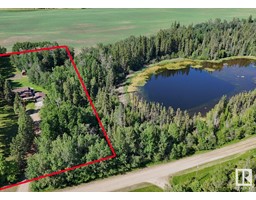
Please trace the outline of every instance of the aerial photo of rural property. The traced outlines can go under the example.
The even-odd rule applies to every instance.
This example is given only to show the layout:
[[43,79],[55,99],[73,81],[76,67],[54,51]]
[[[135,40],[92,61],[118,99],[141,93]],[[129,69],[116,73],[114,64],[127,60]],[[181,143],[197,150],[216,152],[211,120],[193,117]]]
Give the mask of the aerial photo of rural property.
[[93,9],[0,9],[0,192],[183,192],[255,192],[256,180],[256,9],[139,9]]

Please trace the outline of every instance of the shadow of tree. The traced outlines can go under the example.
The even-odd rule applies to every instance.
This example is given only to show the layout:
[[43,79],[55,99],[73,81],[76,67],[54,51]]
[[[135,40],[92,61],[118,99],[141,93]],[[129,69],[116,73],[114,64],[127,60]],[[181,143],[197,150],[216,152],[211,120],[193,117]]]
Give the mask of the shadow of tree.
[[22,84],[18,82],[13,81],[15,80],[10,80],[11,82],[12,88],[17,88],[22,87]]
[[14,76],[15,68],[11,65],[10,60],[10,58],[8,57],[0,57],[1,61],[0,72],[1,75],[5,77],[3,78],[9,78]]

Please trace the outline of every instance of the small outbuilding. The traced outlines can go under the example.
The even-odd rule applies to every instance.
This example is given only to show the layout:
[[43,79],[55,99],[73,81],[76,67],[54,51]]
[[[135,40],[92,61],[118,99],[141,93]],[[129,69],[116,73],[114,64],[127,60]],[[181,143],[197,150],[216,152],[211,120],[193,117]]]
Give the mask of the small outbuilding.
[[21,74],[23,75],[21,76],[26,76],[26,70],[22,70]]

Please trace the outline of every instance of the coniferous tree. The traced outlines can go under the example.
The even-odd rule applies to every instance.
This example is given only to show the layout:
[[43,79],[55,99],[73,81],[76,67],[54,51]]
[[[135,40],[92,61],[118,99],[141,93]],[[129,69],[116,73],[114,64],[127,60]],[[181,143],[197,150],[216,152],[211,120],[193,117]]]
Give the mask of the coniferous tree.
[[0,74],[0,98],[4,97],[4,87],[5,81],[4,77]]
[[19,113],[18,124],[19,125],[18,129],[18,133],[15,138],[13,138],[10,149],[11,149],[11,155],[14,157],[18,164],[20,168],[24,167],[25,163],[25,158],[26,154],[30,149],[34,139],[33,124],[33,122],[30,116],[26,114],[25,110],[24,109],[20,109]]
[[13,102],[14,93],[13,95],[11,84],[9,80],[5,80],[4,89],[4,95],[5,99],[8,103],[9,104],[11,105]]
[[19,114],[20,110],[20,109],[24,109],[21,98],[20,97],[17,92],[15,95],[13,107],[14,108],[14,112],[17,114]]
[[7,175],[7,163],[3,154],[1,152],[0,155],[0,185],[4,185],[2,184],[6,183]]

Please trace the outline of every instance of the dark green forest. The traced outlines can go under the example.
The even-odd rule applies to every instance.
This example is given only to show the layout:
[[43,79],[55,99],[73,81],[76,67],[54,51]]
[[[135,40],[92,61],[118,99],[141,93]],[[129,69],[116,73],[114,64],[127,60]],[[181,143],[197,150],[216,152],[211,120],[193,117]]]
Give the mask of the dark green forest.
[[[8,141],[9,141],[10,136],[6,136],[2,133],[5,132],[1,125],[0,130],[0,186],[3,186],[18,181],[19,178],[21,174],[21,172],[18,166],[18,160],[14,159],[5,159],[11,154],[10,151],[10,145]],[[12,91],[12,87],[10,82],[8,79],[12,70],[12,66],[10,64],[10,59],[7,57],[1,57],[0,60],[0,100],[1,111],[7,109],[13,105],[14,95]],[[20,116],[19,114],[19,123],[20,127],[19,132],[21,135],[23,130],[21,130],[24,122],[20,121],[21,120],[28,116],[24,111]],[[0,46],[0,53],[6,53],[6,48]],[[15,136],[16,133],[11,133],[13,129],[8,131],[8,134]],[[30,126],[30,132],[34,133],[33,132],[33,130]],[[29,139],[33,141],[33,136]],[[0,114],[3,115],[1,112]],[[2,121],[2,116],[1,119]]]
[[[245,20],[235,19],[229,22],[218,19],[204,23],[186,26],[174,22],[169,29],[159,31],[156,35],[150,36],[131,37],[113,44],[106,45],[100,44],[96,47],[84,48],[75,58],[79,71],[90,94],[117,154],[116,158],[34,182],[30,185],[34,191],[55,189],[87,182],[99,178],[122,173],[157,162],[178,159],[192,154],[198,151],[214,149],[231,141],[244,138],[255,133],[256,127],[256,90],[239,94],[229,99],[223,97],[216,106],[203,117],[198,112],[191,116],[185,111],[168,108],[158,104],[144,102],[133,94],[128,104],[121,103],[115,90],[119,84],[124,82],[129,72],[139,70],[146,65],[162,60],[181,57],[208,60],[218,59],[231,56],[256,55],[256,21],[250,17]],[[29,127],[20,125],[25,120],[30,124],[23,111],[18,112],[23,120],[19,120],[19,132],[11,145],[13,154],[18,156],[17,151],[21,154],[17,161],[21,174],[24,173],[28,179],[103,157],[111,154],[87,99],[84,93],[73,68],[64,50],[55,50],[10,57],[11,64],[21,70],[25,69],[31,82],[41,85],[49,91],[41,112],[42,121],[40,126],[43,133],[32,141],[24,136],[26,131],[30,134]],[[26,42],[13,45],[13,51],[56,45],[48,42],[34,43]],[[15,145],[19,141],[26,141],[27,145],[35,149],[35,153],[27,158],[23,156],[27,153],[21,150],[22,145]],[[15,107],[19,107],[19,101],[16,97]],[[32,149],[28,147],[27,152]]]

